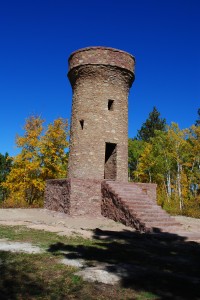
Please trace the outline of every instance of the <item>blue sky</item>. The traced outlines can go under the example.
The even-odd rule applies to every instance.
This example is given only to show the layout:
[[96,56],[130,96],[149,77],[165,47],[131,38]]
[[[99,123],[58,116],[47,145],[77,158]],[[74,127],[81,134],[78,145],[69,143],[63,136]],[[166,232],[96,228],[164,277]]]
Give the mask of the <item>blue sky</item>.
[[74,1],[62,0],[0,0],[0,100],[1,106],[0,129],[0,154],[8,151],[10,155],[15,155],[18,151],[15,147],[15,135],[24,133],[22,129],[26,118],[32,115],[39,115],[46,120],[47,124],[59,117],[70,118],[72,94],[70,84],[67,78],[68,65],[67,60],[71,52],[83,47],[92,46],[106,46],[121,49],[131,53],[136,59],[136,79],[132,87],[129,99],[129,137],[134,137],[155,105],[167,123],[177,122],[182,129],[191,126],[197,118],[197,111],[200,105],[200,0],[126,0],[121,1],[113,0],[78,0]]

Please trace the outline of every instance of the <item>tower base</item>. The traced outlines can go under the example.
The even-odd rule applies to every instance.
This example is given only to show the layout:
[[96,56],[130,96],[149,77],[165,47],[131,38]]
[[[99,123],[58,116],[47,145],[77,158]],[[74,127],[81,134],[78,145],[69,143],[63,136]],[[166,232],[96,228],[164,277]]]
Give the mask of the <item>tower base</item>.
[[44,207],[47,209],[62,212],[69,216],[77,216],[98,217],[103,216],[132,227],[141,232],[152,232],[156,233],[161,232],[176,232],[182,230],[180,224],[178,223],[159,206],[156,204],[156,184],[146,183],[132,183],[109,180],[99,181],[101,180],[80,179],[72,178],[70,179],[60,179],[48,180],[46,184],[45,195],[45,202]]
[[44,208],[65,213],[71,216],[101,216],[101,181],[96,180],[82,179],[70,178],[72,179],[59,179],[47,180],[46,184]]

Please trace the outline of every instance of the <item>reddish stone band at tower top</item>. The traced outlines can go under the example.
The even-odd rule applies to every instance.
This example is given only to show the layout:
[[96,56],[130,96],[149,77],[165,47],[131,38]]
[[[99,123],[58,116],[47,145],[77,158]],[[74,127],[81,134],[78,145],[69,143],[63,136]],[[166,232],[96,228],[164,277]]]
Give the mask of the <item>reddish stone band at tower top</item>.
[[113,48],[96,46],[98,47],[89,47],[77,50],[71,54],[68,61],[69,63],[69,72],[74,68],[78,67],[79,66],[90,64],[91,65],[106,65],[118,67],[127,70],[133,74],[134,74],[135,59],[132,55],[127,52]]

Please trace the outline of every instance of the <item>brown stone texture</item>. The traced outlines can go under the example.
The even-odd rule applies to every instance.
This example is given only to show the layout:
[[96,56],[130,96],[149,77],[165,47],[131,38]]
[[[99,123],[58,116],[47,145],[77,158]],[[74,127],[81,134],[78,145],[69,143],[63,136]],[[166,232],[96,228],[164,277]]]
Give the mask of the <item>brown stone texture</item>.
[[[69,59],[69,71],[68,76],[73,89],[73,100],[70,135],[70,146],[68,174],[69,178],[75,178],[103,180],[105,177],[105,173],[109,173],[107,179],[114,179],[124,181],[128,181],[128,98],[129,90],[134,79],[134,58],[130,54],[116,49],[101,47],[92,47],[79,50],[73,53]],[[105,158],[108,144],[116,145],[116,157],[109,161],[113,161],[113,168],[105,169]]]
[[175,221],[175,219],[166,213],[161,207],[157,205],[155,200],[156,186],[155,184],[143,184],[127,183],[112,181],[103,181],[102,184],[102,198],[101,209],[102,215],[109,218],[122,223],[128,226],[133,227],[142,232],[160,232],[164,231],[171,232],[175,232],[181,228],[181,225]]
[[80,49],[72,53],[69,58],[69,70],[78,67],[76,66],[92,64],[97,65],[103,65],[116,66],[125,69],[129,70],[131,73],[134,72],[135,62],[135,58],[130,54],[124,51],[117,49],[107,47],[98,46],[94,47],[88,47]]
[[49,180],[46,182],[45,197],[45,202],[44,206],[46,209],[63,212],[69,215],[74,216],[82,216],[86,215],[91,216],[101,216],[101,182],[96,180],[90,180],[76,179],[72,179]]
[[70,200],[71,188],[70,181],[66,179],[51,179],[53,180],[48,180],[46,181],[46,185],[44,197],[44,208],[51,210],[62,212],[69,214],[70,210]]
[[156,203],[157,199],[157,195],[156,191],[157,185],[153,183],[140,183],[134,182],[134,186],[140,188],[142,192],[146,193],[149,197],[150,198]]

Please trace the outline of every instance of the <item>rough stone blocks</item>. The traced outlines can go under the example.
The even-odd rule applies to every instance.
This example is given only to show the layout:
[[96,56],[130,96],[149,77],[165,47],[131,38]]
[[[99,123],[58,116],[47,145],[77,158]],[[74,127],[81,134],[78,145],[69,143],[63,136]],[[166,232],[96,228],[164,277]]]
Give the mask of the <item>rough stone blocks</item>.
[[45,201],[44,208],[65,213],[72,216],[82,216],[86,215],[91,216],[101,216],[101,182],[97,180],[90,180],[76,179],[75,178],[71,179],[49,180],[46,182],[45,197]]

